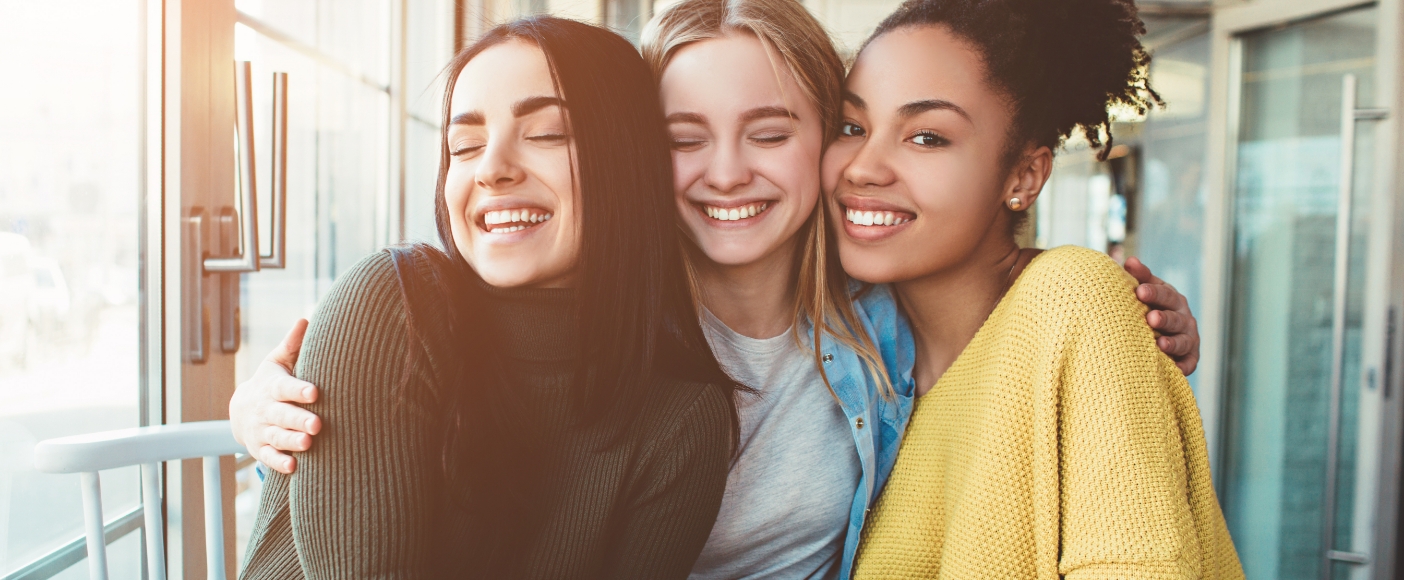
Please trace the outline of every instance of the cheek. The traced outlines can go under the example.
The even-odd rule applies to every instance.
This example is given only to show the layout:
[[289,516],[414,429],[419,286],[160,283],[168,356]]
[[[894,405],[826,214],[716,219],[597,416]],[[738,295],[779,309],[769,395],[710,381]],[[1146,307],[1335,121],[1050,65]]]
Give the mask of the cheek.
[[676,151],[672,152],[674,184],[674,194],[680,202],[685,201],[686,193],[690,186],[704,175],[707,163],[707,156],[703,150],[687,152]]
[[445,201],[449,215],[451,229],[455,239],[465,239],[469,232],[460,230],[470,225],[466,213],[472,192],[474,170],[466,164],[452,164],[446,174],[444,189]]
[[827,194],[832,194],[837,189],[842,177],[842,173],[847,167],[856,153],[857,149],[855,145],[839,142],[835,142],[828,147],[823,156],[821,164],[821,178],[823,191]]

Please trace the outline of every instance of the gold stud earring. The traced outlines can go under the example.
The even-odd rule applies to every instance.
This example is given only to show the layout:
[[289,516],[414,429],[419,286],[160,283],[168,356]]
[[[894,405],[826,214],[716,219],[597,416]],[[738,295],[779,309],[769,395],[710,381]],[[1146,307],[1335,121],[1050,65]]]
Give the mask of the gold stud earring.
[[1017,197],[1015,197],[1008,200],[1007,204],[1010,209],[1014,211],[1019,211],[1023,209],[1023,203],[1021,199]]

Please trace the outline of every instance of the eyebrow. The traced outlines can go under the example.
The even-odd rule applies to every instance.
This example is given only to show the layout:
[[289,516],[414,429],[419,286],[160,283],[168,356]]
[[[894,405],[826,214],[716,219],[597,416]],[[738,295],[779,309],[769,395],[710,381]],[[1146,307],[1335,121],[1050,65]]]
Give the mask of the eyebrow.
[[928,111],[939,110],[953,111],[968,121],[972,121],[970,115],[961,107],[949,101],[937,99],[929,99],[907,103],[898,109],[898,115],[905,118],[911,117]]
[[514,117],[522,117],[548,107],[555,106],[566,108],[564,101],[559,98],[551,96],[537,96],[522,99],[512,105],[511,110]]
[[786,108],[777,106],[765,106],[751,109],[743,113],[740,117],[740,122],[745,123],[766,118],[787,118],[795,120],[799,119],[798,115]]
[[[565,107],[565,102],[557,97],[537,96],[522,99],[512,105],[511,110],[514,117],[522,117],[551,106]],[[453,116],[450,121],[450,125],[461,125],[480,126],[485,124],[485,115],[479,111],[468,111]]]
[[867,105],[865,101],[854,93],[844,90],[841,99],[851,104],[855,107],[861,110],[867,110]]
[[695,113],[681,112],[668,115],[665,120],[669,124],[678,123],[704,125],[706,124],[705,119],[702,115]]

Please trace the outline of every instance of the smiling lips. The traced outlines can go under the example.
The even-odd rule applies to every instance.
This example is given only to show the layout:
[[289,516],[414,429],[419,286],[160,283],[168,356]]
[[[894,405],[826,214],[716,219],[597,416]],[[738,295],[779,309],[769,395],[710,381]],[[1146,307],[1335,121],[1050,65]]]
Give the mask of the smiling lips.
[[725,208],[704,204],[699,204],[707,216],[715,220],[722,221],[736,221],[756,216],[767,210],[770,204],[769,202],[757,202],[735,207]]
[[501,234],[521,231],[544,223],[552,218],[553,214],[537,208],[515,208],[511,209],[489,211],[484,213],[481,228],[490,233]]

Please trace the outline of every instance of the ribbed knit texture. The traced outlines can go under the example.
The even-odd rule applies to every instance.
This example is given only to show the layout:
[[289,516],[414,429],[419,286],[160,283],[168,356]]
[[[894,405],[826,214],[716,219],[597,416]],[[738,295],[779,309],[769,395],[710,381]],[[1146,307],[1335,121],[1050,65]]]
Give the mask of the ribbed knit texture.
[[[298,470],[292,477],[272,472],[265,481],[259,513],[242,576],[250,579],[429,578],[445,565],[470,578],[481,555],[472,541],[453,546],[455,540],[493,531],[475,529],[453,505],[435,483],[441,457],[434,426],[438,412],[429,393],[436,376],[435,349],[411,343],[395,268],[388,253],[376,253],[346,273],[320,305],[308,331],[298,366],[298,377],[320,386],[322,397],[308,408],[322,417],[324,427],[308,452],[298,454]],[[544,514],[520,557],[523,578],[685,578],[705,542],[721,503],[731,451],[730,402],[720,389],[709,385],[662,381],[642,407],[641,419],[613,446],[608,425],[583,426],[569,394],[577,342],[573,292],[568,290],[490,291],[491,313],[514,388],[520,388],[534,412],[531,429],[552,443],[539,500]]]
[[1213,489],[1200,416],[1186,378],[1158,348],[1144,318],[1145,308],[1133,295],[1134,281],[1104,254],[1066,246],[1043,253],[1031,262],[962,353],[915,409],[892,475],[865,529],[856,568],[856,578],[1220,579],[1244,577]]

